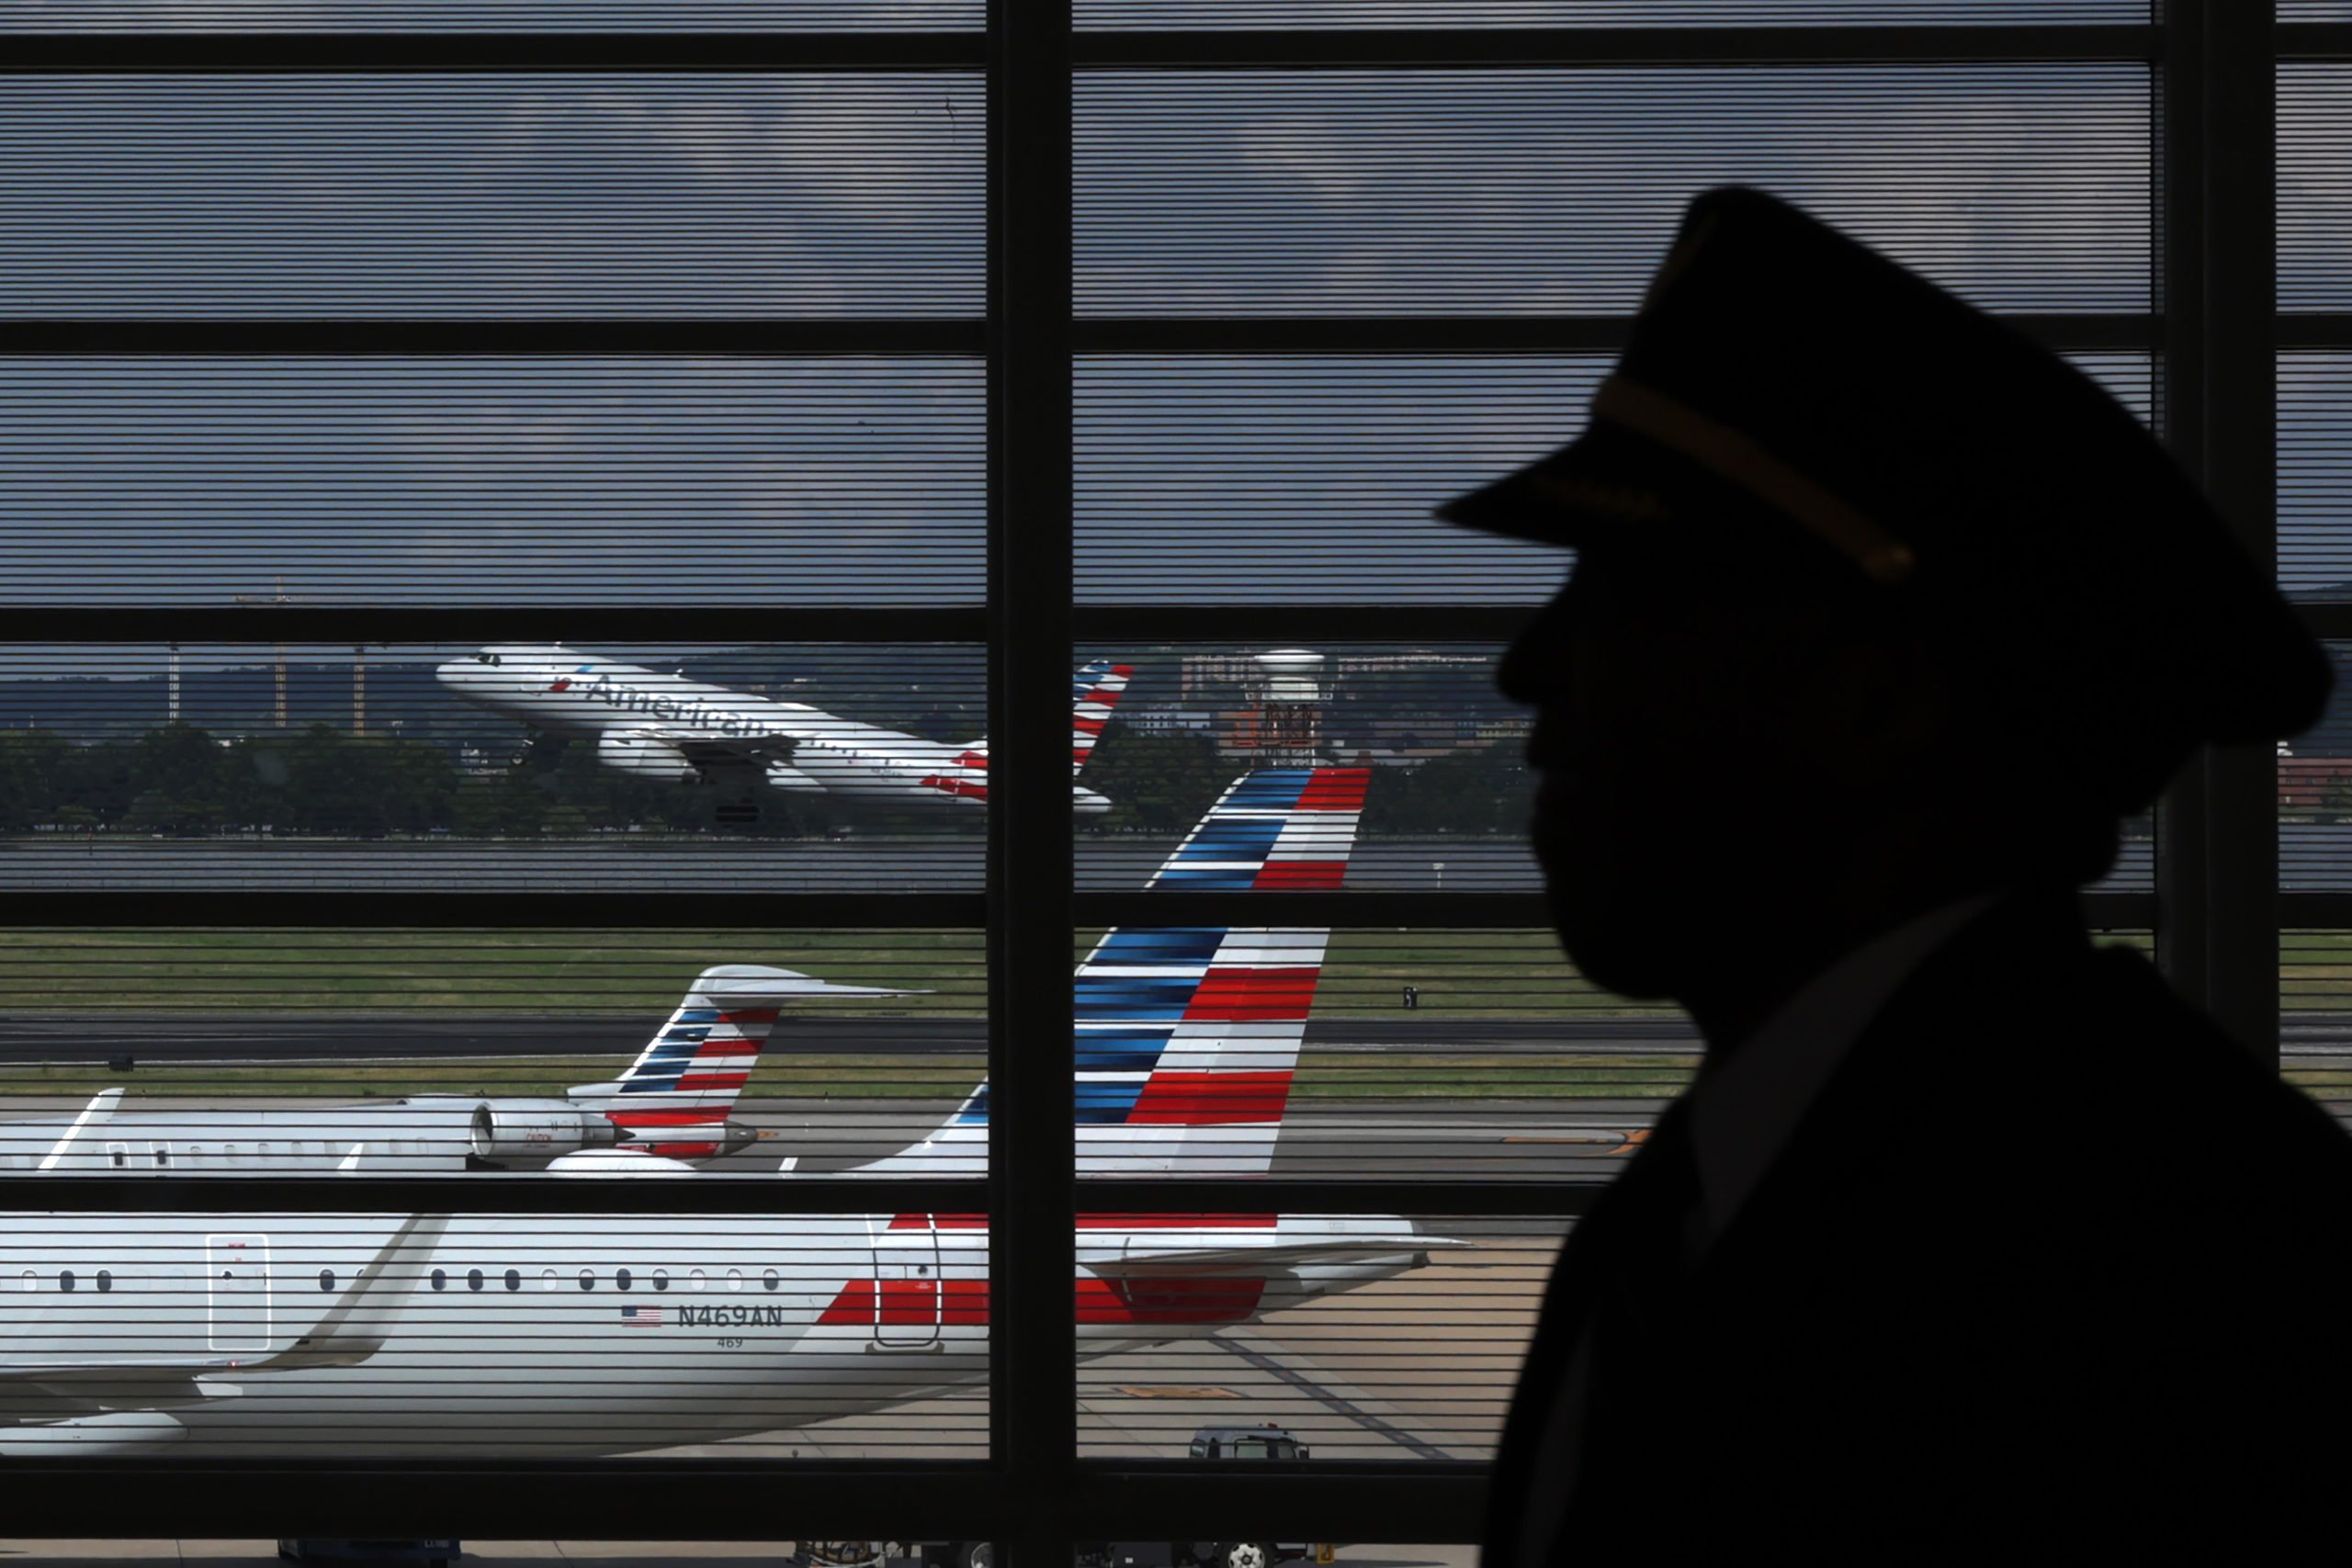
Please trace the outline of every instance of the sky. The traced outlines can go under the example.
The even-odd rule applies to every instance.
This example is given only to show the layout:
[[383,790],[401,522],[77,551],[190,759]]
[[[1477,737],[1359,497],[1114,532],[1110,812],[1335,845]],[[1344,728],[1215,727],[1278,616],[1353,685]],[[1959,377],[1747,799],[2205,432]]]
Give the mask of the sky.
[[[981,591],[986,440],[983,367],[950,358],[430,358],[0,359],[0,582],[28,600],[212,603],[274,585],[315,602],[971,603]],[[984,299],[981,83],[966,73],[0,79],[0,296],[9,315],[144,318],[617,316],[971,319]],[[1077,299],[1086,316],[1616,313],[1629,310],[1690,193],[1728,178],[1767,183],[1994,310],[2139,313],[2151,305],[2150,73],[2139,64],[1375,73],[1100,73],[1078,88]],[[1602,360],[1536,354],[1513,357],[1103,356],[1076,367],[1081,598],[1530,601],[1557,581],[1555,558],[1437,528],[1426,508],[1572,436]],[[2337,130],[2352,108],[2352,71],[2312,68],[2282,83],[2282,292],[2291,304],[2352,296]],[[2285,376],[2290,581],[2352,579],[2328,497],[2352,481],[2352,426],[2332,436],[2347,367],[2312,357]],[[1854,5],[1623,0],[1613,8],[1463,0],[1450,21],[1852,17]],[[116,6],[126,26],[218,17],[351,26],[458,15],[437,6],[351,0],[326,6]],[[942,5],[685,6],[684,17],[764,25],[960,26]],[[1945,2],[1876,8],[1899,19],[2134,19],[2132,6]],[[1081,19],[1099,25],[1207,25],[1239,14],[1225,0],[1087,0]],[[1378,0],[1293,0],[1250,13],[1265,23],[1427,19],[1431,10]],[[582,2],[469,8],[518,25],[622,25],[674,11]],[[52,7],[0,4],[0,27],[56,25]],[[2144,364],[2103,369],[2144,412]]]

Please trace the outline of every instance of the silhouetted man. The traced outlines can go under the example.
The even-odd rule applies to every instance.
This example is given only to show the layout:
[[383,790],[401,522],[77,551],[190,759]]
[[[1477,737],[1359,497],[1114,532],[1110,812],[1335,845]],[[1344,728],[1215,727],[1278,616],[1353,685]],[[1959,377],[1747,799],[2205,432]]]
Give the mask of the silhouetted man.
[[1502,1443],[1487,1533],[1489,1568],[1589,1560],[1632,1546],[1658,1560],[2014,1558],[2049,1550],[2228,1552],[2340,1515],[2352,1454],[2352,1140],[2170,990],[2139,954],[2088,943],[2075,891],[2111,864],[2120,829],[2201,743],[2268,741],[2314,720],[2331,681],[2326,658],[2144,429],[2089,380],[2001,325],[1769,196],[1723,189],[1695,200],[1583,435],[1553,456],[1442,509],[1449,521],[1577,548],[1572,581],[1506,659],[1503,689],[1535,705],[1536,842],[1566,951],[1599,984],[1685,1005],[1708,1042],[1699,1079],[1574,1234],[1553,1280]]

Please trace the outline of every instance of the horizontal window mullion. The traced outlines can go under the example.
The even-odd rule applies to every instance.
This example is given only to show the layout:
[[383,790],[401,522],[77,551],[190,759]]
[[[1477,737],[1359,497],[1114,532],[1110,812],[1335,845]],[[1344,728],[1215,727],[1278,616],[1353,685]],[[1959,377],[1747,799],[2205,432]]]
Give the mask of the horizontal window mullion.
[[[1202,355],[1467,353],[1498,354],[1615,353],[1625,344],[1633,318],[1623,315],[1502,315],[1444,316],[1337,316],[1326,318],[1081,317],[1072,327],[1075,350],[1080,354]],[[2010,313],[2002,320],[2054,352],[2154,351],[2162,332],[2161,317],[2143,312]]]
[[2283,312],[2277,317],[2275,329],[2276,345],[2282,352],[2320,349],[2341,349],[2352,346],[2352,313],[2324,312]]
[[2301,892],[2288,890],[2278,894],[2278,919],[2280,929],[2290,931],[2343,929],[2352,928],[2352,892]]
[[2276,25],[2273,36],[2276,55],[2282,61],[2323,61],[2352,59],[2352,23],[2279,22]]
[[469,72],[776,72],[978,69],[986,63],[984,33],[799,33],[779,32],[540,32],[127,33],[24,34],[9,36],[0,55],[0,75],[95,73],[141,74],[362,73],[381,74]]
[[1500,892],[1179,893],[1157,891],[1080,892],[1074,897],[1075,918],[1082,927],[1258,926],[1267,925],[1391,928],[1408,926],[1419,931],[1542,928],[1549,925],[1549,908],[1541,892]]
[[1082,69],[1434,67],[1781,63],[1827,62],[2059,62],[2161,59],[2165,31],[2150,24],[2047,25],[1649,27],[1129,31],[1078,32],[1073,39],[1074,63]]
[[[1074,637],[1080,643],[1113,646],[1185,641],[1246,644],[1261,641],[1272,644],[1342,642],[1471,642],[1492,645],[1510,640],[1535,616],[1537,606],[1528,604],[1491,605],[1473,603],[1419,604],[1080,604],[1073,613]],[[1564,581],[1567,556],[1560,556]]]
[[[1549,906],[1543,893],[1409,891],[1314,894],[1116,892],[1080,892],[1074,898],[1076,917],[1084,927],[1254,926],[1272,924],[1351,928],[1410,927],[1417,930],[1541,929],[1550,926]],[[2086,923],[2103,930],[2146,929],[2157,921],[2159,905],[2154,893],[2086,892],[2078,897]]]
[[1308,1460],[1268,1467],[1261,1461],[1236,1461],[1212,1469],[1175,1461],[1138,1464],[1132,1461],[1079,1461],[1080,1483],[1065,1514],[1076,1540],[1162,1540],[1186,1536],[1211,1518],[1221,1535],[1248,1539],[1437,1543],[1476,1541],[1482,1523],[1489,1466],[1483,1462],[1373,1463]]
[[1614,1176],[1611,1173],[1571,1181],[1407,1179],[1364,1180],[1264,1178],[1226,1179],[1153,1177],[1148,1179],[1082,1179],[1077,1183],[1077,1213],[1087,1214],[1382,1214],[1438,1220],[1464,1217],[1567,1217],[1584,1214]]
[[362,320],[134,320],[0,319],[0,357],[72,355],[332,356],[609,355],[619,355],[765,357],[842,355],[978,355],[985,350],[985,325],[978,321],[864,319],[759,319]]
[[[123,1529],[125,1498],[135,1498],[139,1520],[169,1521],[169,1529],[213,1538],[350,1538],[574,1539],[585,1524],[584,1497],[639,1495],[664,1482],[693,1489],[695,1506],[647,1514],[644,1528],[669,1540],[773,1540],[788,1529],[814,1539],[954,1539],[958,1529],[981,1538],[1011,1528],[1022,1510],[1001,1476],[981,1461],[780,1461],[770,1464],[649,1458],[616,1461],[368,1459],[366,1462],[284,1459],[190,1461],[76,1458],[69,1461],[11,1461],[11,1526],[30,1537],[82,1537],[96,1528]],[[616,1513],[598,1511],[597,1529],[629,1528]]]
[[2304,626],[2315,637],[2332,640],[2352,639],[2352,601],[2297,603],[2295,608]]
[[197,1213],[245,1214],[395,1213],[534,1215],[808,1214],[985,1213],[989,1196],[985,1179],[731,1178],[703,1171],[687,1181],[470,1174],[447,1178],[370,1176],[363,1166],[351,1174],[328,1177],[146,1177],[0,1175],[0,1210],[36,1211],[52,1214]]
[[651,1495],[665,1483],[692,1488],[695,1506],[647,1517],[662,1540],[769,1541],[790,1530],[797,1539],[985,1540],[1035,1529],[1039,1513],[1076,1541],[1193,1537],[1206,1524],[1262,1539],[1473,1541],[1487,1486],[1486,1464],[1285,1463],[1275,1469],[1080,1461],[1086,1483],[1069,1493],[1041,1494],[984,1461],[631,1460],[615,1461],[192,1460],[12,1460],[11,1532],[23,1539],[86,1536],[94,1520],[121,1520],[125,1496],[135,1497],[142,1517],[167,1521],[188,1537],[423,1537],[543,1540],[576,1538],[586,1495]]
[[[7,605],[5,644],[131,643],[314,644],[328,646],[423,644],[475,648],[491,642],[561,641],[575,648],[616,643],[672,642],[718,625],[756,630],[763,640],[818,643],[980,642],[987,634],[984,610],[953,606],[810,606],[723,603],[666,604],[511,604],[388,606],[289,604]],[[770,626],[790,633],[788,639],[767,637]]]
[[979,893],[763,892],[754,893],[601,891],[560,886],[516,892],[319,890],[228,887],[198,891],[118,889],[20,893],[0,900],[0,929],[34,930],[87,927],[199,929],[239,927],[278,929],[469,930],[486,927],[611,931],[639,930],[725,931],[978,928],[985,921],[986,897]]

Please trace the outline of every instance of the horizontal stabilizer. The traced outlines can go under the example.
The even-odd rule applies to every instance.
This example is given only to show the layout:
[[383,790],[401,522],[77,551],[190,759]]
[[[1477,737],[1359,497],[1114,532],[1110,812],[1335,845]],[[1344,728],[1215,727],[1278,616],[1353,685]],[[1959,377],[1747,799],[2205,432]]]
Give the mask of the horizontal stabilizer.
[[1468,1245],[1456,1240],[1422,1235],[1407,1230],[1388,1235],[1313,1240],[1283,1245],[1159,1251],[1113,1261],[1091,1261],[1085,1266],[1096,1275],[1106,1278],[1195,1277],[1208,1272],[1257,1273],[1305,1264],[1347,1263],[1410,1256]]

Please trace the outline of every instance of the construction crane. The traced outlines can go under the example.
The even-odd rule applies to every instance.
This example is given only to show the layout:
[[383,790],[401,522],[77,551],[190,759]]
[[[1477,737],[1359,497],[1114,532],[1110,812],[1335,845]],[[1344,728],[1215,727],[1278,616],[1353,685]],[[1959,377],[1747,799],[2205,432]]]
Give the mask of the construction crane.
[[[355,643],[352,671],[352,733],[357,737],[366,735],[366,682],[365,645]],[[281,640],[273,643],[274,694],[273,698],[274,726],[282,729],[288,726],[288,670],[285,643]],[[275,578],[272,595],[236,595],[236,604],[282,605],[299,602],[296,597],[286,592],[282,576]],[[176,650],[175,647],[175,676],[173,707],[176,717]]]
[[[288,673],[285,644],[280,640],[274,642],[274,686],[273,716],[275,727],[282,729],[288,725]],[[274,579],[274,593],[269,596],[240,594],[235,596],[235,602],[241,604],[287,604],[294,601],[285,592],[282,575]]]

